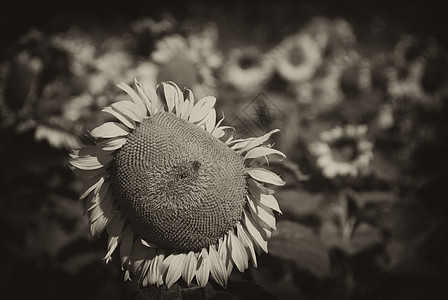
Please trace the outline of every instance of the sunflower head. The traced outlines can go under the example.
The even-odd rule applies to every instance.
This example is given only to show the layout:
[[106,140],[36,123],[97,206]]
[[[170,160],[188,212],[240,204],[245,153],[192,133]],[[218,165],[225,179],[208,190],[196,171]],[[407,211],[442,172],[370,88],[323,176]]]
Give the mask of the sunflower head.
[[349,125],[342,127],[338,126],[330,130],[321,133],[321,140],[310,145],[310,150],[317,158],[317,164],[327,178],[333,178],[336,176],[348,176],[355,177],[365,172],[373,156],[372,149],[372,143],[366,138],[367,126],[363,125],[356,126],[354,125]]
[[267,251],[267,241],[275,227],[275,216],[273,211],[281,212],[271,190],[263,184],[284,185],[280,177],[260,165],[260,158],[274,155],[284,157],[283,153],[264,144],[277,129],[261,137],[235,140],[231,134],[225,142],[220,139],[232,128],[216,123],[215,97],[205,97],[196,102],[190,90],[181,91],[174,82],[165,82],[158,85],[156,91],[135,81],[136,90],[123,83],[117,85],[130,95],[132,101],[119,101],[102,110],[116,118],[116,122],[107,122],[92,130],[90,134],[95,145],[72,151],[70,164],[76,173],[87,180],[81,194],[89,217],[92,234],[100,235],[106,229],[109,241],[106,261],[110,260],[115,249],[120,245],[120,255],[126,279],[135,276],[144,285],[165,284],[169,287],[181,278],[188,287],[195,276],[198,286],[206,285],[210,276],[224,288],[234,265],[242,272],[247,268],[250,260],[257,266],[256,252]]
[[302,82],[312,78],[322,61],[322,53],[319,44],[306,33],[302,33],[285,38],[280,44],[275,51],[275,61],[278,74],[286,81],[292,83]]

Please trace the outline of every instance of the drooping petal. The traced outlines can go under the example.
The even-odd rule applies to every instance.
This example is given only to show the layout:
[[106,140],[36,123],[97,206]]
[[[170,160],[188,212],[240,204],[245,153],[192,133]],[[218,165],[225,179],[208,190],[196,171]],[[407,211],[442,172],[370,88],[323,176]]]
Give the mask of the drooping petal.
[[259,147],[253,148],[252,149],[248,151],[244,157],[244,159],[251,159],[275,154],[281,156],[282,158],[286,158],[285,154],[284,154],[280,151],[275,149],[263,146]]
[[198,260],[198,265],[196,273],[196,278],[197,282],[200,287],[205,287],[206,283],[207,284],[210,272],[210,262],[208,256],[207,249],[203,248],[200,254],[200,256]]
[[256,139],[254,138],[249,138],[245,139],[242,139],[234,140],[230,142],[227,143],[230,145],[231,145],[231,149],[236,150],[234,151],[242,152],[241,148],[242,149]]
[[256,201],[252,201],[253,198],[252,198],[248,196],[248,200],[247,202],[250,208],[251,213],[254,218],[254,219],[258,219],[265,223],[268,227],[272,229],[276,229],[276,222],[275,217],[271,210],[269,208],[265,208],[259,201],[257,205]]
[[253,194],[251,195],[257,196],[260,194],[262,194],[271,195],[275,193],[275,191],[264,186],[262,184],[255,180],[251,178],[249,178],[245,180],[247,182],[249,186],[249,191]]
[[124,225],[124,221],[119,214],[115,214],[109,223],[106,229],[109,235],[108,242],[108,251],[104,258],[107,262],[111,259],[111,255],[115,250],[118,245],[120,237],[122,233]]
[[134,234],[132,228],[128,225],[123,232],[121,236],[120,253],[122,268],[123,270],[124,265],[127,261],[130,255],[130,254],[132,247],[134,238]]
[[184,266],[182,272],[182,277],[185,281],[187,284],[187,286],[190,286],[191,282],[195,275],[197,263],[197,260],[193,251],[190,251],[186,256],[184,262]]
[[223,260],[225,267],[226,267],[227,277],[229,277],[233,269],[233,264],[231,258],[230,251],[228,248],[228,235],[224,235],[224,237],[220,239],[219,240],[218,253],[221,257]]
[[118,119],[118,120],[129,128],[131,129],[135,129],[135,121],[133,120],[129,117],[123,114],[118,111],[113,109],[111,106],[110,106],[103,108],[102,111],[108,113]]
[[269,208],[274,210],[281,214],[282,214],[282,212],[277,201],[273,195],[271,195],[261,194],[260,199],[260,203],[264,205]]
[[227,280],[228,282],[227,272],[224,263],[222,259],[218,254],[217,250],[215,249],[215,245],[210,245],[209,247],[210,271],[211,277],[219,284],[225,288],[227,287]]
[[248,233],[249,233],[251,237],[262,250],[267,253],[268,251],[267,245],[267,241],[263,238],[262,234],[262,230],[258,225],[251,215],[246,212],[244,212],[244,223]]
[[129,128],[123,124],[122,123],[112,122],[107,122],[97,127],[90,132],[90,135],[94,138],[110,138],[122,136],[127,136],[130,132]]
[[156,256],[152,259],[149,270],[148,275],[149,276],[150,276],[149,280],[149,284],[152,285],[159,283],[162,277],[161,269],[161,265],[164,259],[165,255],[162,251],[158,250]]
[[240,272],[244,272],[248,267],[248,259],[246,251],[233,231],[231,230],[229,233],[228,244],[229,242],[228,248],[230,249],[232,261],[233,261]]
[[181,273],[183,269],[184,260],[186,256],[183,252],[178,254],[171,254],[174,256],[169,264],[168,270],[166,274],[166,284],[168,289],[181,277]]
[[252,241],[246,232],[243,226],[238,221],[237,226],[237,233],[238,237],[243,245],[244,246],[248,249],[248,255],[250,254],[254,267],[257,267],[257,260],[255,251],[254,246]]
[[108,176],[107,173],[104,172],[95,176],[94,176],[87,181],[82,189],[80,193],[80,199],[83,199],[88,196],[88,194],[92,192],[95,188],[100,187],[104,182],[107,176]]
[[250,176],[256,180],[278,186],[282,186],[287,182],[285,182],[276,174],[268,170],[261,168],[250,168],[246,169],[246,171]]
[[142,268],[142,264],[148,259],[152,259],[155,255],[156,253],[156,249],[144,247],[139,240],[140,239],[135,239],[131,250],[130,256],[132,259],[131,264],[132,270],[134,274],[137,273],[138,270]]

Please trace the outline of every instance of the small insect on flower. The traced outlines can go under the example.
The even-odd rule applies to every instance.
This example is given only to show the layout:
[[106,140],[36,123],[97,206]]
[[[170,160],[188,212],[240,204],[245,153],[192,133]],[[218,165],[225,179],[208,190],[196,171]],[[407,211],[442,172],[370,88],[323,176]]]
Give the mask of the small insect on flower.
[[371,142],[366,138],[367,126],[363,125],[356,126],[354,125],[347,125],[344,127],[336,127],[330,130],[321,133],[321,140],[310,145],[310,150],[317,158],[317,165],[322,171],[327,178],[333,178],[338,175],[343,176],[350,176],[355,177],[365,172],[373,156],[372,150],[373,146]]
[[210,96],[195,101],[193,93],[188,89],[182,92],[174,82],[165,82],[158,84],[156,90],[143,85],[135,80],[136,90],[123,83],[117,85],[130,96],[130,101],[124,100],[105,107],[103,111],[115,117],[116,121],[105,123],[89,132],[96,145],[72,151],[70,163],[74,172],[87,181],[80,194],[90,221],[91,234],[99,236],[105,230],[108,235],[108,248],[105,257],[106,262],[111,261],[113,252],[118,248],[126,280],[134,277],[143,285],[171,286],[180,279],[189,287],[195,277],[198,286],[205,287],[210,277],[225,288],[234,265],[241,272],[248,268],[249,260],[257,267],[257,254],[268,251],[267,242],[276,226],[274,211],[281,212],[272,190],[266,184],[281,186],[286,183],[277,175],[261,166],[260,160],[269,156],[285,157],[283,153],[264,144],[277,129],[257,138],[233,139],[233,134],[224,142],[220,140],[231,127],[221,125],[223,119],[216,123],[215,98]]

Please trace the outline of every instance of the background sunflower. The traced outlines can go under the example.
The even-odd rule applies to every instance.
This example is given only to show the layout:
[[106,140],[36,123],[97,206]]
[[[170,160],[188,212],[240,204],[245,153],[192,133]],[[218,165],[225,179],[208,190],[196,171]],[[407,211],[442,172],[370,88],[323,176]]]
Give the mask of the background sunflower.
[[[438,1],[411,2],[407,1],[307,1],[234,1],[218,2],[198,0],[181,3],[177,1],[45,1],[19,0],[0,10],[0,221],[4,235],[0,248],[4,263],[0,272],[0,299],[46,298],[51,299],[138,299],[168,297],[175,299],[194,299],[213,296],[217,299],[436,299],[446,294],[448,237],[447,202],[443,197],[448,175],[447,161],[448,63],[445,9]],[[175,284],[168,290],[150,288],[136,289],[138,280],[124,283],[119,251],[112,252],[108,265],[102,260],[110,242],[107,235],[92,238],[82,202],[77,199],[84,184],[68,168],[68,151],[91,142],[85,133],[106,122],[115,121],[114,117],[100,111],[104,107],[127,99],[115,85],[121,81],[132,86],[135,76],[142,82],[158,80],[162,63],[152,57],[161,41],[177,35],[189,43],[188,58],[199,59],[196,77],[198,92],[217,97],[215,114],[226,116],[222,124],[236,127],[237,139],[281,129],[267,142],[287,155],[286,160],[269,162],[269,167],[286,182],[285,187],[267,186],[266,192],[274,191],[281,212],[269,242],[269,252],[257,256],[258,269],[249,263],[244,273],[235,271],[230,274],[227,289],[212,284],[203,289],[182,289]],[[256,49],[259,54],[268,56],[287,39],[298,34],[310,35],[320,51],[320,61],[303,81],[293,82],[268,69],[261,76],[233,88],[225,76],[233,49]],[[325,177],[310,147],[325,132],[333,128],[344,128],[365,123],[368,129],[363,138],[372,144],[367,173],[362,176]]]

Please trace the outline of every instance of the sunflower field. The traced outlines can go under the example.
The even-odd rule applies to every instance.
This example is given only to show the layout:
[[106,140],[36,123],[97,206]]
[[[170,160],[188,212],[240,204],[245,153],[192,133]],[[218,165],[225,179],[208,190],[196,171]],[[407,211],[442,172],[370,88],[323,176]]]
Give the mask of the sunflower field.
[[[442,18],[434,5],[431,11],[423,11],[423,6],[358,4],[353,1],[334,1],[301,2],[285,1],[210,2],[197,0],[187,3],[138,1],[132,4],[102,1],[92,5],[81,2],[64,4],[54,1],[42,6],[26,2],[27,13],[19,20],[20,4],[2,13],[2,32],[0,52],[0,223],[3,234],[0,250],[2,258],[0,298],[5,299],[307,299],[442,299],[448,277],[448,203],[444,193],[448,177],[448,43],[436,18]],[[111,119],[102,110],[130,97],[122,91],[124,84],[138,88],[140,83],[155,89],[160,82],[174,82],[180,88],[190,88],[197,100],[210,96],[216,97],[216,118],[239,139],[258,137],[279,128],[266,145],[284,153],[286,158],[269,161],[265,168],[279,175],[285,185],[264,183],[273,192],[280,208],[268,211],[277,219],[265,253],[260,251],[256,268],[250,263],[245,271],[230,270],[226,289],[212,280],[203,288],[175,284],[171,287],[141,284],[139,280],[123,280],[124,274],[118,253],[105,255],[110,246],[107,234],[92,236],[88,216],[79,197],[85,183],[70,168],[70,151],[90,144],[92,129]]]

